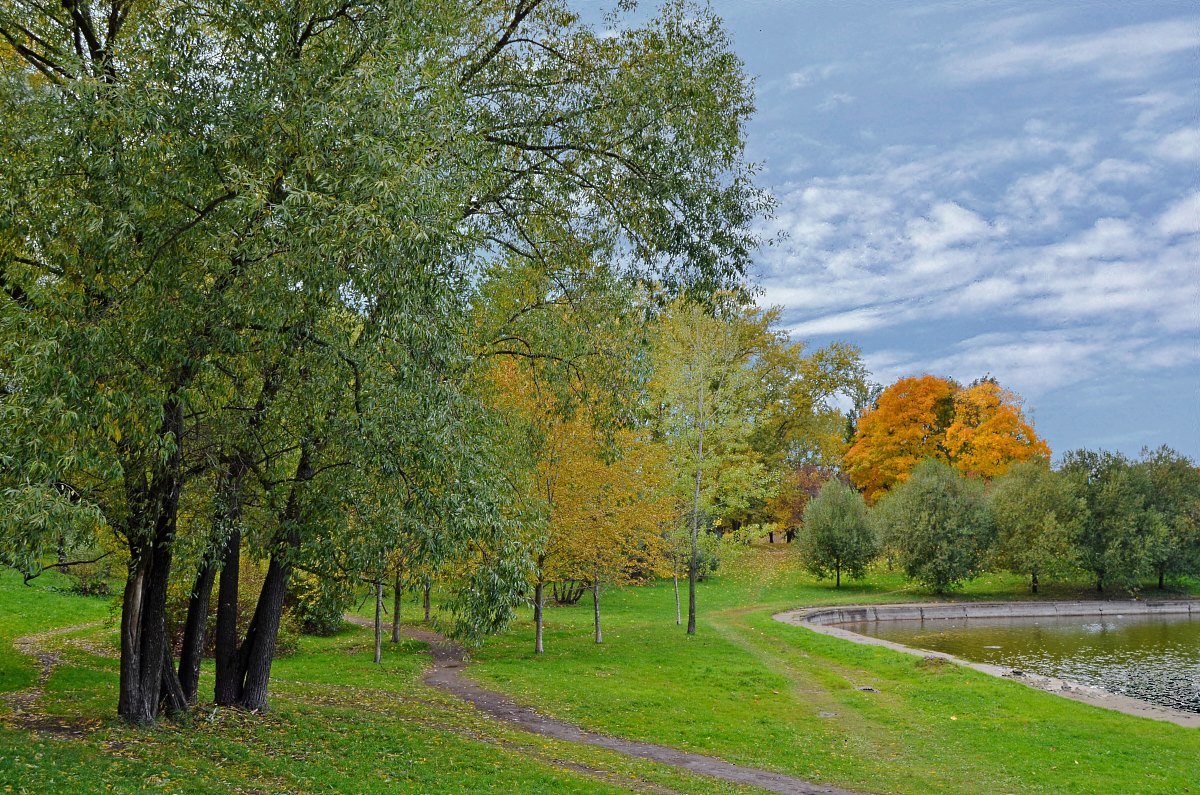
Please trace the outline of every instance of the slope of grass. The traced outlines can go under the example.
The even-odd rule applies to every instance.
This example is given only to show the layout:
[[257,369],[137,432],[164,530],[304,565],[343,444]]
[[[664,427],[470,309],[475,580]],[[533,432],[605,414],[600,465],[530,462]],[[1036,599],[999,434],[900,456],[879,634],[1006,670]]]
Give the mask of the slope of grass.
[[[966,669],[937,665],[884,649],[857,645],[771,620],[773,612],[808,604],[930,600],[894,575],[883,573],[836,591],[799,571],[792,548],[779,545],[754,549],[723,576],[701,585],[699,635],[690,638],[676,625],[670,583],[609,593],[604,596],[605,644],[591,642],[591,604],[547,610],[546,655],[532,655],[532,627],[526,623],[487,643],[469,674],[549,713],[601,730],[721,756],[727,760],[878,792],[1200,792],[1200,732],[1083,705]],[[957,599],[1028,599],[1023,581],[1006,575],[990,575],[970,584]],[[1077,588],[1051,588],[1039,596],[1045,600],[1094,596]]]
[[[333,638],[302,638],[299,653],[276,662],[273,673],[271,712],[262,716],[204,706],[180,721],[163,721],[157,728],[132,729],[115,720],[118,666],[111,654],[116,629],[103,621],[109,611],[107,600],[87,599],[54,590],[53,577],[29,589],[10,573],[0,573],[0,658],[6,691],[26,690],[37,682],[38,662],[12,646],[14,638],[93,621],[101,624],[86,630],[46,637],[39,648],[60,659],[31,710],[19,714],[0,700],[0,792],[76,795],[83,793],[475,793],[609,793],[647,791],[660,784],[684,793],[749,792],[646,762],[632,760],[598,749],[580,748],[513,731],[420,682],[419,676],[428,659],[421,644],[409,641],[387,646],[382,666],[371,662],[371,633],[351,626]],[[201,692],[211,692],[211,672],[205,669]]]

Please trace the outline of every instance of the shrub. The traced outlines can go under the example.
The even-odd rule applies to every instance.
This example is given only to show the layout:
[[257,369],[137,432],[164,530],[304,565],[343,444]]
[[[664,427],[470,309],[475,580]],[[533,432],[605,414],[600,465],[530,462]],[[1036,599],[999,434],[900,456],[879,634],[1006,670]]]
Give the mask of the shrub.
[[805,507],[803,528],[800,538],[800,554],[805,567],[816,576],[824,578],[832,573],[835,578],[835,587],[839,587],[843,570],[854,578],[861,577],[869,563],[878,555],[879,546],[875,532],[868,520],[867,507],[861,494],[840,480],[830,479],[824,484],[816,497]]
[[916,467],[908,480],[893,489],[879,504],[873,514],[873,521],[907,575],[940,594],[981,573],[993,535],[993,523],[984,501],[982,483],[964,477],[947,465],[933,460],[927,460]]

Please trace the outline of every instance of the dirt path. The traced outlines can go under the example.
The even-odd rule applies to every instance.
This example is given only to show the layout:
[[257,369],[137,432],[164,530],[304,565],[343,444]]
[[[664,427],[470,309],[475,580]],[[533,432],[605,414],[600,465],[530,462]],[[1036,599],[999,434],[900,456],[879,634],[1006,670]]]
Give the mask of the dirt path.
[[12,719],[18,724],[26,728],[74,735],[82,733],[82,729],[63,719],[40,715],[36,708],[46,685],[60,661],[59,655],[47,647],[47,640],[98,626],[102,623],[97,621],[53,629],[15,639],[12,644],[20,653],[36,659],[39,669],[35,684],[21,690],[0,694],[0,701],[6,703],[12,712]]
[[[765,770],[733,764],[720,759],[653,744],[590,732],[572,724],[542,715],[464,677],[461,672],[466,664],[463,648],[434,632],[405,626],[402,630],[406,636],[429,644],[433,663],[423,676],[425,682],[473,705],[486,714],[529,732],[558,740],[589,745],[656,762],[702,775],[785,795],[855,795],[850,791]],[[354,617],[351,622],[364,626],[374,626],[370,620]]]

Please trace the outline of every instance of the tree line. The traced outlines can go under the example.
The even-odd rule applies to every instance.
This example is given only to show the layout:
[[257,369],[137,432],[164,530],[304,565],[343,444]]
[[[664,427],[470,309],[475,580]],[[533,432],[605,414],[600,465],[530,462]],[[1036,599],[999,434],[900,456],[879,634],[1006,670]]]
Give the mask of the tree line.
[[860,493],[837,477],[827,481],[807,508],[800,537],[801,556],[809,570],[820,577],[833,576],[839,586],[842,573],[858,578],[882,555],[912,579],[940,595],[987,571],[1006,571],[1026,577],[1034,594],[1043,582],[1090,579],[1097,592],[1121,589],[1135,594],[1150,580],[1161,590],[1172,578],[1200,576],[1200,472],[1191,460],[1164,446],[1133,460],[1115,452],[1078,450],[1067,453],[1056,469],[1043,457],[1014,463],[991,482],[965,475],[944,462],[926,458],[870,509]]

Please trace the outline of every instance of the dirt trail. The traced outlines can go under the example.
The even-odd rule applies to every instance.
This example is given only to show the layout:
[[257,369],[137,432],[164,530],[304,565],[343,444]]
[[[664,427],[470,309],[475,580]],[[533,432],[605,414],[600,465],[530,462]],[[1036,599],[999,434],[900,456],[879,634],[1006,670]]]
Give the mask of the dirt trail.
[[[466,664],[465,653],[461,647],[436,632],[403,626],[405,636],[429,643],[433,664],[423,676],[425,682],[470,703],[483,712],[526,731],[558,740],[589,745],[656,762],[702,775],[785,795],[856,795],[850,791],[770,771],[730,763],[720,759],[653,744],[590,732],[572,724],[542,715],[529,707],[521,706],[502,694],[487,689],[463,676],[461,672]],[[353,617],[351,622],[364,626],[374,626],[370,620]]]
[[12,719],[23,727],[73,735],[82,733],[82,729],[63,719],[44,716],[39,714],[36,707],[54,670],[60,662],[60,656],[46,647],[47,642],[53,638],[81,631],[98,626],[102,623],[97,621],[53,629],[15,639],[12,645],[21,653],[35,659],[39,667],[37,678],[34,684],[21,690],[0,694],[0,699],[12,710]]

